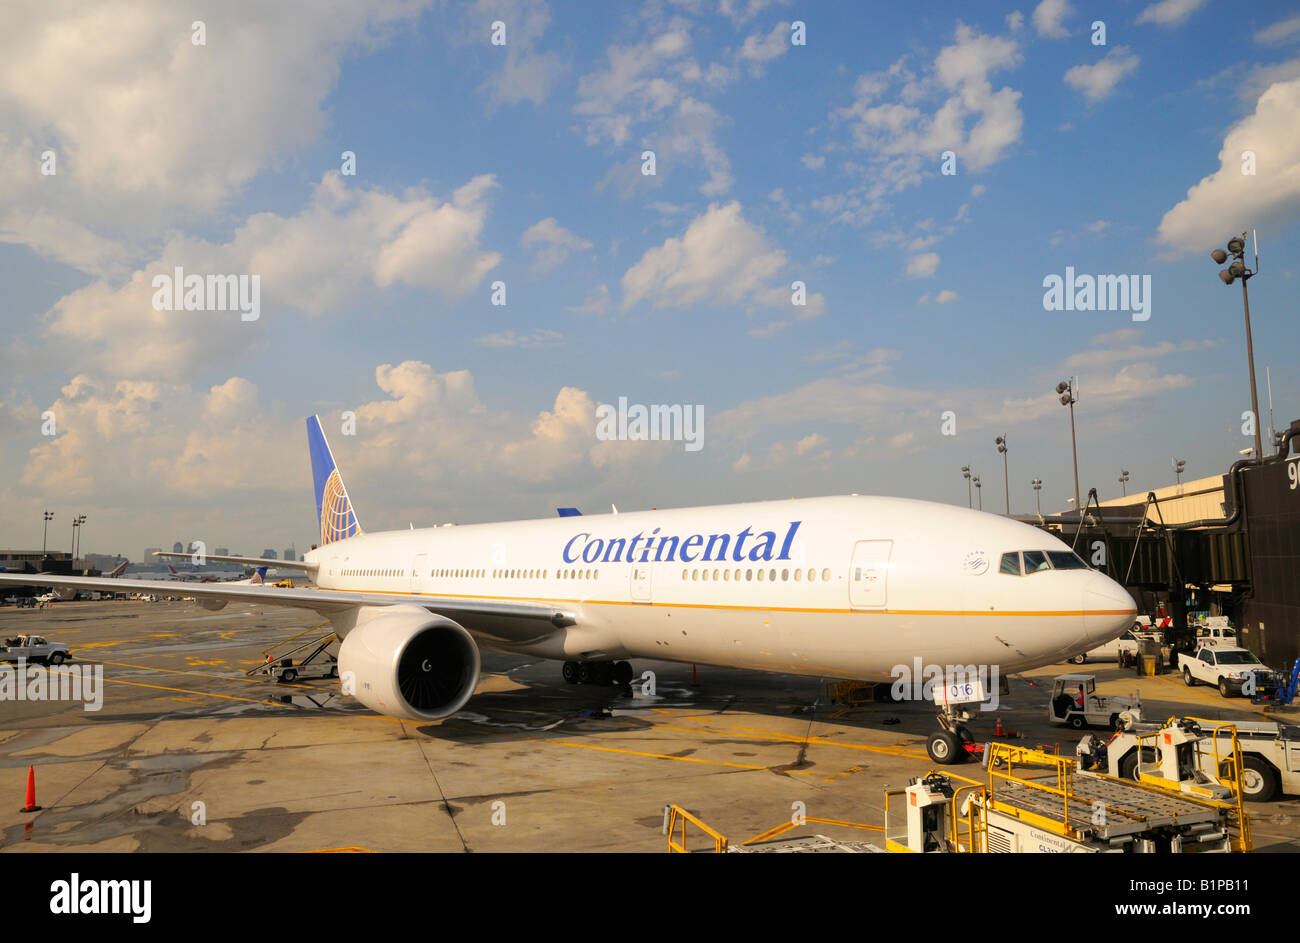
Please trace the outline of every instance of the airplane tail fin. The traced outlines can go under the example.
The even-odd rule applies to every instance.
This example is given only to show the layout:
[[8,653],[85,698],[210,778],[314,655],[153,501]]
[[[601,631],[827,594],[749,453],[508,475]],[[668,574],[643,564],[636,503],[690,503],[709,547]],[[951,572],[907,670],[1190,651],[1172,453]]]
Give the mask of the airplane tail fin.
[[124,574],[129,561],[124,561],[108,575],[111,578],[119,578]]
[[250,579],[250,583],[256,585],[260,585],[264,583],[265,577],[267,570],[267,566],[260,566],[256,568],[254,576]]
[[169,564],[168,569],[172,575],[179,575],[173,566]]
[[315,495],[320,529],[320,545],[324,545],[350,537],[360,535],[362,531],[317,416],[311,416],[306,421]]

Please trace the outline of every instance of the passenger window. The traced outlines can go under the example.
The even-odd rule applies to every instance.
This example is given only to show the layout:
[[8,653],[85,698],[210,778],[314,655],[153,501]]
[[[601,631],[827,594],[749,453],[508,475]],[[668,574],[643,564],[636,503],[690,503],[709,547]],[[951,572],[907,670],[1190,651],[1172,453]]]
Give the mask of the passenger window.
[[1021,575],[1020,564],[1020,556],[1019,552],[1009,552],[1002,555],[1000,567],[1000,573],[1012,575]]
[[830,572],[829,568],[823,568],[821,578],[823,582],[829,581],[830,577]]
[[764,581],[764,573],[766,572],[760,569],[757,572],[757,577],[758,581]]
[[1044,551],[1033,550],[1023,552],[1024,571],[1026,574],[1050,569],[1047,557]]

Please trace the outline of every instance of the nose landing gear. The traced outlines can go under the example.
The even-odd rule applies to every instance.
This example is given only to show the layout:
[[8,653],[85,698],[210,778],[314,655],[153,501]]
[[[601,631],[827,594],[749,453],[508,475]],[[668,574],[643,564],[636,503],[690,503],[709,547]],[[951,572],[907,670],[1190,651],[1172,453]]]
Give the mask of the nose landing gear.
[[970,757],[978,757],[983,751],[982,745],[976,743],[973,735],[965,725],[975,717],[973,713],[958,705],[949,705],[939,707],[937,715],[938,722],[941,729],[932,733],[927,740],[927,752],[933,762],[944,765],[962,763]]

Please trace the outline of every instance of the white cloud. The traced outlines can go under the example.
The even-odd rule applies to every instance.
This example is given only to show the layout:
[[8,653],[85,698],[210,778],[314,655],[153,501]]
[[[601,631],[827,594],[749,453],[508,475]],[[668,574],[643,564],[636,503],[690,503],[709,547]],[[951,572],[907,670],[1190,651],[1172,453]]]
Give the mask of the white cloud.
[[818,156],[808,153],[801,156],[801,161],[805,167],[811,170],[819,170],[823,168],[826,160],[825,156]]
[[1005,20],[1008,31],[1013,32],[1017,32],[1023,27],[1024,21],[1024,14],[1020,11],[1014,11],[1006,16]]
[[524,334],[520,334],[511,329],[496,333],[482,336],[475,339],[475,343],[489,348],[538,348],[558,346],[563,340],[563,333],[548,329],[538,328]]
[[[650,301],[653,307],[686,307],[703,302],[716,303],[751,303],[775,307],[790,304],[791,294],[788,285],[774,284],[789,263],[785,252],[770,242],[762,230],[745,220],[740,204],[734,201],[723,206],[713,205],[691,222],[681,237],[670,237],[661,246],[649,249],[622,277],[624,310],[642,301]],[[809,293],[806,310],[795,310],[799,317],[816,316],[824,306],[824,298],[818,293]]]
[[472,22],[476,41],[483,42],[491,22],[499,20],[506,25],[506,42],[504,46],[489,46],[489,57],[501,58],[499,69],[484,83],[484,87],[498,104],[516,104],[526,100],[538,105],[545,101],[558,79],[567,71],[568,65],[559,55],[552,52],[540,52],[534,49],[550,23],[550,10],[545,0],[478,0],[466,12],[466,19]]
[[522,245],[533,254],[533,270],[541,272],[547,271],[563,263],[571,253],[583,251],[592,248],[592,243],[559,225],[554,217],[548,217],[536,223],[527,229],[521,239]]
[[1066,84],[1083,94],[1088,104],[1094,104],[1110,96],[1120,81],[1137,69],[1140,59],[1125,46],[1113,48],[1102,60],[1090,65],[1076,65],[1065,72],[1064,79]]
[[1180,342],[1162,341],[1154,345],[1141,345],[1133,342],[1126,332],[1122,330],[1094,338],[1093,342],[1095,346],[1114,345],[1073,354],[1064,361],[1063,366],[1070,369],[1111,366],[1118,363],[1147,362],[1176,353],[1184,353],[1213,348],[1219,345],[1220,341],[1208,340],[1197,340]]
[[[199,12],[162,0],[121,3],[53,4],[28,0],[8,5],[0,38],[0,161],[8,170],[0,180],[0,205],[10,207],[2,227],[45,252],[64,237],[48,235],[63,224],[71,235],[89,230],[119,237],[118,263],[134,258],[142,241],[178,221],[215,211],[269,164],[287,160],[318,139],[329,120],[321,105],[338,80],[341,60],[352,50],[375,46],[399,24],[415,16],[423,4],[414,0],[374,0],[365,4],[339,0],[288,0],[274,5],[238,0],[202,10],[208,45],[191,44],[191,23]],[[63,249],[61,261],[86,265],[93,274],[105,271],[103,244]],[[47,146],[58,154],[58,175],[41,177],[36,158]],[[25,228],[14,222],[25,215],[42,214],[40,224]]]
[[1300,36],[1300,14],[1273,24],[1266,28],[1257,32],[1254,38],[1257,43],[1266,44],[1280,44],[1288,41],[1295,37]]
[[[199,239],[176,237],[167,243],[159,256],[121,282],[101,278],[61,298],[44,317],[52,338],[73,361],[104,376],[179,379],[257,349],[266,341],[265,325],[283,305],[316,316],[338,311],[373,289],[407,285],[455,298],[468,292],[500,261],[500,256],[477,245],[487,215],[486,196],[495,185],[490,176],[479,176],[457,190],[449,202],[441,202],[421,190],[411,188],[402,199],[378,190],[349,189],[333,170],[323,177],[308,205],[292,218],[264,212],[249,217],[228,243],[217,245]],[[239,313],[155,310],[153,276],[173,273],[177,266],[189,274],[257,274],[261,285],[261,318],[245,323]]]
[[935,298],[935,304],[946,304],[959,300],[959,296],[956,292],[949,289],[942,289]]
[[579,314],[600,316],[608,313],[610,306],[610,294],[607,286],[603,283],[598,285],[594,291],[590,293],[581,305],[571,306],[566,310]]
[[908,260],[906,267],[906,273],[909,277],[920,278],[932,277],[935,273],[940,261],[940,256],[932,251],[911,256]]
[[[986,36],[971,27],[959,23],[952,43],[942,48],[922,79],[914,76],[901,59],[883,72],[860,76],[854,86],[855,102],[832,113],[834,118],[848,122],[855,146],[867,152],[872,161],[871,183],[846,196],[842,206],[822,206],[823,211],[848,219],[877,211],[882,197],[920,182],[925,168],[933,168],[940,152],[953,149],[963,170],[980,171],[999,161],[1020,138],[1023,116],[1019,107],[1020,93],[1007,86],[995,91],[989,77],[995,72],[1016,67],[1022,59],[1016,42],[1010,38]],[[882,100],[883,92],[899,84],[898,100]],[[932,111],[921,106],[928,101],[934,106]]]
[[1137,18],[1136,23],[1153,22],[1163,26],[1174,26],[1179,25],[1195,11],[1205,4],[1207,0],[1161,0],[1146,7]]
[[[1211,249],[1231,234],[1226,220],[1247,219],[1259,227],[1288,224],[1300,210],[1300,79],[1274,84],[1259,98],[1254,113],[1242,119],[1227,132],[1219,154],[1220,168],[1188,190],[1186,198],[1165,213],[1156,236],[1171,257]],[[1242,174],[1244,151],[1254,151],[1257,169],[1255,176]]]
[[790,39],[790,24],[786,22],[778,22],[766,36],[756,33],[747,37],[737,55],[739,61],[749,64],[756,73],[765,64],[781,56],[791,48]]
[[1032,16],[1032,22],[1039,35],[1054,38],[1063,38],[1069,35],[1069,31],[1062,26],[1062,20],[1073,11],[1067,0],[1042,0],[1034,9]]

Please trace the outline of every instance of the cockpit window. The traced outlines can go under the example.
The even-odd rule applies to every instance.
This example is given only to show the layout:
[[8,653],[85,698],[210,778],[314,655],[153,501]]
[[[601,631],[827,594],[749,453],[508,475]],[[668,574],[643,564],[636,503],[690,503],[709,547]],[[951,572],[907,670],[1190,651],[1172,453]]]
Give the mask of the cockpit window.
[[1000,574],[1021,575],[1020,562],[1020,556],[1019,552],[1007,552],[1002,555],[1000,567]]
[[1061,570],[1086,569],[1088,565],[1072,551],[1047,551],[1047,555],[1054,569]]
[[1023,551],[1024,571],[1027,574],[1038,571],[1051,569],[1045,551],[1037,550]]

